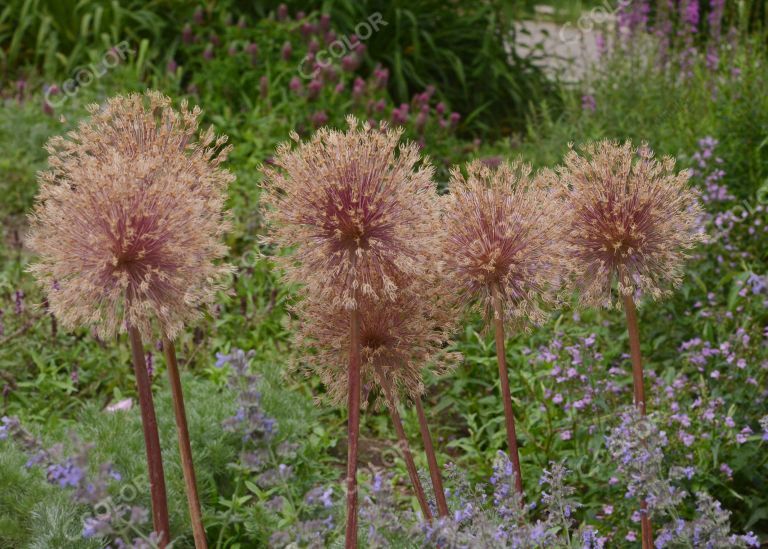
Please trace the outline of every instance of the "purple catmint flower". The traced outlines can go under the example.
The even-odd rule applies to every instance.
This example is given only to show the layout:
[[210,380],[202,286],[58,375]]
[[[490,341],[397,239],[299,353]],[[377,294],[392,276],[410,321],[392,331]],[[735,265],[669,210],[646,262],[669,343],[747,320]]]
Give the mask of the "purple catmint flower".
[[191,25],[188,23],[183,26],[182,32],[182,42],[186,45],[191,45],[194,41],[194,34]]
[[252,66],[256,66],[258,61],[259,55],[259,46],[255,43],[249,42],[244,49],[245,53],[250,56]]
[[763,417],[759,420],[759,422],[760,426],[763,431],[762,438],[763,441],[768,441],[768,415],[767,415]]
[[733,472],[732,468],[726,463],[722,463],[719,469],[722,473],[726,475],[729,479],[732,478]]
[[311,121],[314,127],[317,128],[326,125],[329,119],[327,113],[323,110],[319,110],[321,111],[317,111],[311,115]]
[[59,91],[59,87],[55,84],[51,84],[51,85],[44,88],[45,92],[43,95],[43,112],[49,116],[53,116],[53,106],[48,102],[48,98],[55,95],[58,95]]
[[581,100],[582,111],[595,112],[596,110],[596,102],[594,96],[590,94],[583,94]]
[[399,108],[393,109],[392,114],[392,121],[394,125],[404,125],[407,123],[409,115],[409,105],[406,103],[402,103]]
[[289,89],[296,94],[300,94],[303,89],[303,85],[299,77],[295,76],[290,79],[289,85]]
[[150,378],[152,378],[154,374],[154,356],[152,352],[148,351],[146,354],[145,358],[147,370],[147,372]]
[[374,479],[371,487],[373,492],[376,493],[380,492],[382,487],[382,481],[383,479],[381,474],[377,473],[374,477]]
[[213,59],[215,55],[214,52],[213,46],[212,44],[208,44],[202,54],[204,60],[209,61]]
[[48,100],[44,97],[42,101],[42,107],[41,107],[44,114],[48,116],[53,116],[54,112],[55,112],[53,107]]
[[313,35],[316,29],[315,25],[309,22],[305,22],[300,26],[299,30],[301,35],[306,39]]
[[753,430],[749,426],[745,426],[740,432],[740,433],[736,435],[736,439],[739,444],[745,444],[748,440],[749,436],[753,434]]
[[314,79],[310,81],[307,87],[308,95],[308,99],[313,99],[317,98],[319,94],[323,87],[323,81],[318,79]]
[[359,100],[363,95],[365,91],[365,87],[366,85],[365,80],[359,77],[356,77],[353,83],[353,88],[352,93],[354,100]]
[[98,538],[102,538],[112,533],[112,526],[109,517],[86,517],[83,524],[82,536],[86,539]]
[[[261,403],[261,394],[255,388],[259,382],[258,376],[250,373],[250,360],[254,355],[253,350],[247,353],[239,349],[235,349],[228,355],[217,354],[217,363],[228,364],[231,369],[229,380],[229,385],[237,394],[238,409],[235,415],[224,421],[222,425],[225,430],[239,433],[244,443],[258,446],[262,442],[271,439],[277,431],[277,425],[274,419],[270,417],[263,411]],[[261,468],[263,461],[258,452],[252,454],[248,461],[253,469]]]
[[325,508],[331,508],[333,505],[332,495],[333,496],[333,487],[327,487],[319,486],[309,491],[304,498],[305,502],[309,505],[321,505]]
[[726,1],[724,0],[710,0],[710,9],[707,18],[707,22],[709,27],[710,39],[715,45],[719,42],[722,28],[722,20],[724,13]]
[[12,436],[20,426],[19,419],[15,417],[3,416],[0,420],[0,440],[5,440]]
[[428,114],[424,112],[420,112],[416,118],[415,125],[418,133],[423,133],[427,123],[428,119]]
[[205,22],[205,13],[202,7],[198,6],[195,10],[193,14],[193,19],[196,24],[201,25]]
[[602,58],[607,52],[607,44],[605,36],[602,32],[597,32],[595,35],[595,44],[597,52],[598,58]]
[[172,58],[168,61],[166,68],[167,72],[170,74],[174,75],[178,69],[178,65],[176,61]]
[[320,15],[319,23],[319,27],[323,32],[327,32],[330,28],[331,24],[331,18],[330,14],[324,13]]
[[50,483],[57,484],[61,487],[74,487],[78,486],[85,476],[85,472],[79,467],[74,464],[70,458],[63,463],[50,465],[47,470],[47,478]]
[[293,51],[293,47],[290,41],[286,41],[283,45],[281,49],[281,58],[286,61],[290,61]]
[[599,532],[588,525],[582,532],[582,549],[603,549],[607,541],[607,538],[599,536]]
[[14,304],[14,311],[16,315],[22,314],[24,310],[24,300],[25,294],[23,290],[20,289],[15,291],[14,296],[15,303]]
[[649,0],[619,0],[616,10],[617,26],[620,32],[631,37],[639,31],[644,31],[647,26],[648,16],[650,12],[650,7]]
[[688,31],[696,34],[699,23],[699,18],[700,14],[699,7],[699,0],[683,0],[680,5],[681,15],[682,21],[688,25]]
[[358,68],[360,64],[360,60],[357,54],[353,52],[343,57],[341,61],[341,65],[343,70],[347,72],[354,72]]
[[276,13],[276,18],[280,21],[284,21],[290,19],[289,11],[288,7],[285,3],[281,3],[277,8]]
[[388,82],[389,74],[389,69],[378,66],[374,71],[374,75],[375,87],[378,89],[382,89],[386,88]]

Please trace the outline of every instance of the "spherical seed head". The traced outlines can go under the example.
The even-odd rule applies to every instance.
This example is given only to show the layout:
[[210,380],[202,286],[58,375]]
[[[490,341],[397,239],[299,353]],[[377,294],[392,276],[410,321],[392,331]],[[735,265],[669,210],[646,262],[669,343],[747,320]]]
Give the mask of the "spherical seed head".
[[40,175],[41,186],[31,220],[29,245],[39,256],[38,262],[30,268],[44,288],[51,309],[67,328],[94,324],[102,337],[112,336],[129,325],[137,327],[147,338],[152,336],[153,321],[163,335],[172,338],[186,324],[200,317],[200,306],[211,304],[229,267],[217,263],[228,251],[220,239],[229,226],[224,206],[226,185],[234,178],[218,166],[227,153],[207,149],[205,132],[200,143],[191,143],[189,121],[178,131],[172,131],[173,114],[164,98],[160,110],[155,109],[160,97],[149,93],[149,110],[140,96],[117,97],[65,139],[58,137],[49,143],[51,170]]
[[450,191],[443,199],[443,239],[441,254],[448,292],[457,292],[467,303],[479,301],[490,315],[493,311],[493,291],[497,288],[506,318],[525,325],[527,321],[538,323],[544,319],[543,305],[554,300],[564,273],[560,239],[563,204],[539,178],[532,179],[530,166],[518,162],[501,164],[495,171],[479,161],[468,164],[466,177],[457,169],[453,170]]
[[[377,406],[388,403],[377,370],[384,375],[396,399],[417,399],[424,393],[423,370],[427,367],[437,374],[441,374],[453,367],[461,355],[446,350],[458,315],[450,302],[438,293],[438,285],[433,282],[419,283],[400,290],[394,301],[380,300],[365,296],[359,299],[361,355],[361,379],[364,388],[375,389]],[[340,308],[329,310],[324,300],[310,297],[301,306],[302,321],[297,332],[297,343],[302,347],[316,350],[302,359],[308,375],[317,374],[327,389],[327,398],[332,404],[342,405],[346,403],[348,392],[347,374],[350,339],[350,311]]]
[[[143,94],[119,95],[108,99],[103,105],[94,104],[88,107],[91,116],[80,122],[76,131],[51,138],[46,145],[50,169],[40,174],[41,183],[78,185],[76,179],[81,171],[78,166],[84,157],[94,161],[93,169],[98,169],[99,162],[110,162],[115,155],[138,160],[150,164],[147,169],[166,172],[177,170],[176,176],[186,181],[190,189],[216,198],[234,180],[234,176],[218,166],[226,160],[232,146],[226,146],[227,136],[216,136],[212,127],[199,131],[199,118],[203,111],[197,106],[190,109],[185,99],[178,110],[173,109],[169,98],[156,91],[150,90]],[[177,161],[169,163],[169,158]]]
[[[270,207],[266,215],[273,228],[268,241],[280,247],[296,247],[293,256],[277,259],[290,282],[305,283],[307,292],[325,299],[329,307],[357,308],[362,295],[372,299],[395,299],[399,280],[411,280],[425,269],[421,256],[431,240],[437,219],[436,198],[432,181],[433,168],[414,144],[398,145],[402,130],[376,129],[348,117],[349,129],[345,132],[322,128],[308,141],[293,149],[288,142],[279,147],[272,167],[265,168],[265,203]],[[291,136],[298,143],[298,135]]]
[[611,290],[613,281],[618,281],[618,295],[631,295],[638,291],[655,299],[668,292],[663,286],[675,286],[680,282],[686,253],[702,238],[695,222],[702,213],[695,192],[688,187],[689,171],[675,172],[675,160],[669,157],[657,160],[645,143],[635,150],[629,141],[621,145],[610,140],[583,146],[582,155],[572,150],[566,155],[564,166],[559,172],[565,186],[569,209],[570,226],[565,241],[575,279],[584,303],[594,305],[611,305],[614,301]]

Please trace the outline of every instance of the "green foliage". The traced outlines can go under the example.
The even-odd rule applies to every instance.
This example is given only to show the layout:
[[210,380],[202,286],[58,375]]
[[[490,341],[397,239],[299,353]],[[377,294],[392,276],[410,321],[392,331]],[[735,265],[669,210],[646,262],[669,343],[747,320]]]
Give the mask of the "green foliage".
[[[768,76],[762,66],[754,63],[755,55],[763,57],[766,51],[757,41],[746,38],[746,43],[738,47],[723,49],[720,67],[714,72],[707,68],[703,58],[697,61],[689,78],[683,78],[674,66],[661,71],[654,61],[656,52],[624,52],[619,49],[587,83],[584,90],[566,91],[566,113],[558,118],[546,104],[531,119],[521,153],[538,165],[555,165],[577,134],[582,141],[608,138],[648,142],[658,155],[666,154],[687,160],[697,148],[699,139],[710,135],[719,140],[718,149],[727,160],[726,185],[740,199],[754,199],[768,177],[768,100],[765,94],[758,92],[768,86]],[[596,105],[595,112],[581,108],[582,94],[593,95]]]
[[[764,224],[768,181],[768,106],[764,48],[757,37],[726,47],[717,72],[698,62],[689,78],[653,67],[652,56],[619,52],[577,89],[547,83],[528,60],[513,58],[509,68],[499,32],[507,15],[491,2],[291,2],[291,13],[304,8],[313,22],[328,11],[337,33],[347,33],[378,9],[389,25],[371,37],[362,68],[340,75],[348,90],[355,77],[368,78],[378,62],[391,68],[389,90],[367,90],[362,101],[325,89],[313,100],[288,89],[305,48],[294,21],[278,22],[271,16],[278,2],[243,5],[234,1],[205,4],[203,24],[192,24],[199,41],[184,45],[180,31],[197,5],[171,1],[146,3],[13,1],[0,12],[0,39],[5,78],[29,77],[23,98],[10,86],[0,109],[0,220],[0,310],[4,333],[0,335],[0,415],[16,415],[48,444],[67,441],[70,430],[94,445],[93,462],[112,461],[126,482],[142,482],[138,503],[149,505],[138,411],[107,413],[104,406],[135,395],[126,340],[100,341],[87,330],[62,331],[46,313],[41,294],[25,271],[31,258],[24,247],[25,218],[36,191],[35,173],[46,164],[45,140],[72,129],[84,114],[84,105],[149,85],[203,106],[206,118],[235,145],[227,165],[238,176],[229,193],[235,228],[226,238],[235,272],[231,295],[221,295],[218,309],[177,341],[205,521],[212,547],[266,546],[277,530],[295,531],[302,522],[316,518],[303,495],[315,486],[334,486],[337,501],[345,451],[344,412],[312,405],[324,393],[316,378],[298,379],[286,368],[300,358],[291,345],[291,305],[294,293],[261,255],[263,226],[259,203],[259,169],[292,128],[308,135],[315,111],[326,110],[330,125],[341,126],[348,111],[367,117],[367,100],[384,100],[389,110],[434,83],[436,98],[464,114],[458,134],[433,124],[422,134],[407,124],[406,136],[420,140],[437,165],[442,184],[450,165],[481,157],[494,161],[519,156],[539,167],[558,164],[569,143],[608,137],[648,141],[654,151],[678,157],[681,167],[696,166],[693,157],[703,136],[717,138],[725,184],[736,200],[710,205],[711,213],[745,210],[750,220],[696,253],[680,290],[668,302],[640,305],[643,351],[648,371],[654,371],[652,407],[666,423],[671,441],[667,454],[670,464],[691,464],[698,472],[686,485],[687,490],[707,489],[733,512],[734,529],[768,533],[768,466],[757,420],[765,413],[765,293],[742,293],[751,275],[766,276],[766,233],[748,229]],[[536,481],[550,460],[567,459],[583,506],[578,516],[623,540],[634,505],[610,479],[613,473],[603,437],[616,422],[612,411],[631,401],[627,341],[620,311],[573,311],[566,308],[532,333],[508,333],[507,352],[527,490],[537,494]],[[505,438],[494,344],[477,317],[470,317],[455,346],[466,359],[451,376],[428,380],[425,406],[442,463],[455,462],[475,482],[488,480],[492,463]],[[83,508],[73,505],[66,490],[49,484],[40,469],[24,467],[27,457],[15,445],[0,440],[0,547],[94,546],[77,535],[71,545],[60,540],[81,529]],[[295,476],[282,485],[263,487],[241,463],[241,438],[219,426],[237,410],[234,395],[225,385],[228,370],[214,367],[215,355],[236,349],[254,350],[265,412],[278,421],[278,435],[270,446],[269,468],[290,465]],[[155,365],[154,385],[172,513],[171,524],[179,547],[191,546],[172,413],[161,353],[146,341]],[[77,91],[49,116],[43,109],[42,78],[60,83],[80,64],[95,60],[122,38],[136,50],[124,64]],[[401,509],[416,508],[387,414],[369,410],[363,416],[364,462],[393,464]],[[698,337],[717,348],[727,343],[736,353],[732,362],[725,353],[700,366],[695,350],[680,350],[683,343]],[[557,381],[552,368],[574,364],[568,347],[581,347],[595,334],[577,369],[590,369],[588,377]],[[401,410],[420,467],[426,468],[414,410]],[[572,403],[589,388],[596,394],[583,411],[554,401],[557,394]],[[476,143],[468,137],[511,134],[524,129],[523,139]],[[681,409],[691,417],[691,446],[679,438]],[[212,31],[222,40],[212,61],[202,58]],[[715,421],[709,423],[696,399],[718,403]],[[292,61],[281,60],[279,50],[287,39],[295,44]],[[241,51],[247,42],[260,45],[257,64]],[[594,95],[596,111],[582,109],[582,94]],[[538,359],[543,347],[558,356],[554,363]],[[15,313],[16,291],[24,291],[23,311]],[[746,425],[754,431],[743,444],[736,437]],[[266,99],[259,88],[262,75],[270,80]],[[230,23],[242,14],[248,19],[245,29]],[[169,75],[165,65],[173,57],[179,71]],[[741,345],[740,329],[751,337],[750,345]],[[286,453],[277,450],[283,443],[297,444]],[[667,390],[683,374],[680,390]],[[231,43],[239,47],[237,56],[226,53]],[[616,505],[612,515],[605,516],[606,504]],[[702,176],[693,183],[705,189]]]
[[554,107],[559,103],[554,89],[534,63],[534,59],[520,57],[507,45],[515,40],[501,2],[488,2],[427,0],[418,2],[377,0],[329,2],[326,8],[339,20],[342,31],[349,35],[372,14],[379,13],[387,24],[380,32],[376,32],[366,41],[370,58],[383,63],[391,70],[390,90],[396,102],[407,102],[413,94],[432,84],[462,116],[467,132],[496,137],[523,129],[531,97],[549,100]]
[[10,0],[0,12],[0,61],[6,77],[18,78],[38,68],[47,77],[70,73],[80,66],[98,62],[110,49],[123,41],[128,41],[131,47],[137,48],[144,40],[151,40],[154,46],[147,56],[154,60],[162,51],[162,37],[172,24],[167,14],[178,15],[191,12],[190,4],[176,0],[164,0],[121,2],[114,0],[94,0],[86,2],[74,0]]
[[[79,521],[78,509],[73,507],[67,494],[46,482],[43,475],[39,470],[25,468],[28,457],[18,449],[10,445],[0,443],[0,486],[4,487],[0,494],[0,547],[40,547],[65,546],[65,540],[82,538],[79,534],[82,527]],[[81,541],[79,547],[97,547],[97,544]]]

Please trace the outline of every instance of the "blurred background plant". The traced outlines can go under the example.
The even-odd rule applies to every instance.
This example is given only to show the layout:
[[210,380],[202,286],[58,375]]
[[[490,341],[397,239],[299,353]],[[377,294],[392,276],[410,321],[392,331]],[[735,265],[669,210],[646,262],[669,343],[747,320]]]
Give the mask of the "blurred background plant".
[[[755,0],[687,0],[662,17],[667,2],[552,2],[548,11],[531,2],[412,1],[238,2],[9,0],[0,9],[0,414],[14,417],[47,448],[62,442],[66,455],[75,455],[69,432],[94,445],[89,454],[92,474],[109,461],[123,478],[109,485],[113,496],[138,476],[143,461],[137,410],[119,411],[133,395],[127,346],[104,343],[87,330],[61,331],[25,271],[31,258],[24,244],[27,212],[37,189],[35,173],[45,167],[44,141],[75,127],[88,105],[114,94],[153,87],[203,106],[206,121],[228,135],[234,146],[229,165],[238,178],[229,195],[235,228],[229,237],[233,295],[221,296],[217,310],[178,342],[205,518],[212,546],[331,543],[339,537],[342,466],[346,450],[344,413],[310,403],[324,390],[316,378],[299,379],[286,373],[287,365],[298,358],[290,345],[292,289],[284,286],[259,254],[272,252],[260,245],[259,167],[293,128],[305,135],[321,124],[342,127],[345,114],[401,125],[434,161],[443,185],[450,165],[477,158],[491,166],[520,157],[538,167],[557,165],[569,143],[608,137],[648,142],[658,155],[669,154],[690,169],[707,211],[700,222],[711,238],[693,254],[681,291],[662,305],[640,308],[643,351],[655,401],[649,404],[659,428],[667,432],[663,469],[680,468],[679,486],[690,494],[706,492],[721,502],[735,533],[768,536],[768,483],[766,405],[768,379],[768,256],[768,98],[765,3]],[[588,525],[612,545],[639,545],[639,524],[629,520],[634,508],[604,438],[621,425],[616,407],[632,402],[627,342],[617,311],[557,311],[543,328],[508,340],[508,357],[527,492],[539,495],[538,480],[551,462],[565,462],[580,507],[573,510],[573,543]],[[480,329],[480,318],[469,318],[455,346],[466,360],[449,378],[428,378],[425,406],[442,464],[449,461],[470,486],[488,481],[505,438],[493,343]],[[70,492],[48,482],[45,469],[24,466],[29,458],[17,442],[0,441],[0,546],[50,547],[72,535],[70,546],[97,546],[82,536],[82,517],[94,515],[86,504],[73,505]],[[392,503],[367,510],[370,521],[381,522],[385,507],[397,507],[396,519],[417,511],[386,413],[363,413],[361,461],[392,472]],[[529,33],[515,25],[524,17],[526,26],[548,24],[584,29],[584,48],[596,57],[576,82],[559,81],[547,68],[556,54],[540,46],[531,57],[511,48]],[[161,352],[148,348],[167,466],[172,529],[180,547],[191,545]],[[329,66],[305,79],[298,65],[307,55],[327,50],[333,39],[347,36],[350,44]],[[689,522],[713,506],[690,496],[675,511]],[[363,41],[350,38],[374,11],[387,23]],[[130,50],[124,59],[102,72],[99,61],[124,40]],[[235,381],[257,376],[259,399],[243,401]],[[255,352],[242,371],[215,355],[232,356],[236,348]],[[416,412],[402,410],[410,440],[419,439]],[[601,25],[586,24],[582,16],[598,9],[609,15]],[[382,527],[391,544],[415,534]],[[272,438],[255,436],[270,417],[277,428]],[[264,461],[244,465],[243,456],[258,450]],[[541,510],[530,511],[531,525],[547,517]],[[468,534],[491,523],[479,521],[462,531]],[[219,428],[242,409],[242,420]],[[427,470],[419,451],[416,464]]]

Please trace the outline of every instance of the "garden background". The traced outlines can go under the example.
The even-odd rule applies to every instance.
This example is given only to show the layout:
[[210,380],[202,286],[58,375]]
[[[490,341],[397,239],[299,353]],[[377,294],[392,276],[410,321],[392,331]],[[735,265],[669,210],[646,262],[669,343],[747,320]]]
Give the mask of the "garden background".
[[[303,366],[291,338],[295,289],[283,286],[269,261],[259,201],[260,169],[293,129],[305,137],[322,124],[343,128],[346,114],[400,126],[435,161],[439,189],[445,190],[450,166],[478,158],[490,166],[520,157],[537,168],[557,166],[570,143],[606,138],[648,143],[658,156],[670,155],[691,172],[707,212],[701,222],[710,237],[690,257],[683,284],[669,300],[639,304],[649,410],[666,437],[664,471],[683,471],[675,481],[691,495],[705,490],[729,511],[732,530],[768,539],[768,419],[768,288],[768,93],[766,6],[761,1],[559,2],[543,7],[530,2],[416,1],[239,2],[10,0],[0,9],[0,388],[0,547],[98,547],[104,543],[87,529],[102,510],[72,500],[78,488],[100,482],[115,499],[136,508],[149,506],[142,437],[127,344],[99,339],[94,332],[60,330],[26,268],[33,258],[25,246],[26,219],[37,189],[36,172],[46,167],[46,140],[75,128],[87,105],[116,94],[152,88],[203,107],[205,119],[234,146],[227,167],[238,177],[228,193],[235,226],[226,239],[235,271],[231,295],[221,294],[216,311],[177,340],[205,523],[212,547],[337,545],[342,534],[346,411],[319,404],[325,389]],[[564,309],[530,332],[508,334],[507,351],[527,499],[538,502],[544,490],[537,481],[554,462],[566,464],[578,506],[574,518],[607,536],[609,546],[639,546],[639,523],[604,438],[619,425],[618,408],[632,399],[628,344],[621,311]],[[493,341],[478,317],[468,319],[454,346],[465,358],[453,373],[429,380],[425,404],[442,465],[451,463],[449,481],[486,482],[505,436]],[[405,518],[418,511],[386,411],[370,409],[363,412],[361,463],[366,465],[361,535],[372,545],[419,546]],[[147,350],[159,416],[175,546],[192,547],[163,355],[154,345]],[[307,52],[325,52],[337,37],[344,46],[321,73],[308,72],[302,61]],[[42,447],[60,458],[61,469],[51,472],[33,465]],[[415,410],[400,409],[414,449],[420,448]],[[26,446],[10,436],[14,416],[35,440]],[[693,519],[697,512],[693,497],[679,507],[679,518]],[[137,515],[132,538],[152,529]],[[466,512],[455,492],[452,512]],[[425,457],[417,450],[417,464],[426,470]]]

